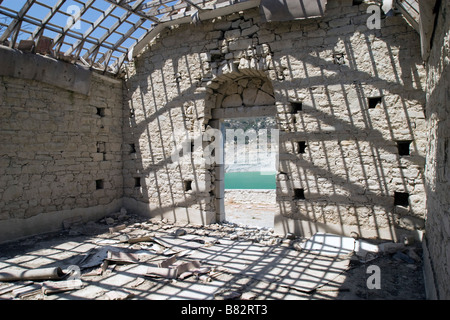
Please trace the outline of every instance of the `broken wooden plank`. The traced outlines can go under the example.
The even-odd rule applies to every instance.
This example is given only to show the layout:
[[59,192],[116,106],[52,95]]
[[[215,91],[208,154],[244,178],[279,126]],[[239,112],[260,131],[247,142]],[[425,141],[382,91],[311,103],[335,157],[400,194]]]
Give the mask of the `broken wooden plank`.
[[176,267],[177,269],[179,274],[181,274],[185,272],[192,271],[196,269],[199,269],[201,266],[200,262],[196,260],[197,261],[186,262],[181,264]]
[[[193,275],[197,276],[200,279],[202,279],[202,281],[207,281],[207,282],[211,281],[211,279],[210,277],[206,275],[210,270],[210,268],[205,268],[207,267],[203,268],[196,268],[194,269],[192,268],[186,271],[183,271],[181,274],[179,271],[179,275],[178,278],[182,280]],[[209,278],[210,280],[206,280]]]
[[19,284],[19,283],[12,284],[0,290],[0,296],[11,292],[14,290],[16,290],[32,284],[34,283],[31,281],[28,281],[24,282]]
[[207,275],[203,275],[205,274],[201,275],[200,275],[198,279],[202,282],[205,283],[211,282],[212,280],[212,278]]
[[62,292],[80,289],[84,286],[82,281],[78,279],[79,280],[58,281],[60,282],[51,281],[47,281],[42,284],[42,293],[46,295],[54,293]]
[[110,250],[107,254],[106,260],[111,262],[120,263],[135,263],[144,262],[154,258],[154,255],[145,251],[127,252],[120,251]]
[[28,286],[27,286],[13,290],[12,293],[13,297],[16,298],[22,298],[30,296],[37,294],[41,292],[41,284],[33,284]]
[[100,269],[100,274],[101,274],[107,270],[109,266],[109,260],[104,260],[99,269]]
[[141,277],[136,278],[131,284],[130,282],[130,287],[135,288],[139,286],[146,281],[145,280],[145,279]]
[[155,237],[148,236],[144,236],[142,237],[132,238],[127,240],[128,243],[132,244],[142,242],[156,242],[154,238]]
[[124,224],[119,225],[114,227],[110,227],[109,230],[109,232],[112,233],[122,230],[126,228],[126,225]]
[[183,280],[184,279],[194,274],[196,269],[197,271],[200,267],[201,266],[199,261],[193,261],[191,262],[186,262],[181,264],[176,267],[178,271],[179,278]]
[[91,277],[103,275],[101,274],[107,269],[103,270],[102,268],[99,268],[92,270],[89,272],[85,273],[81,275],[82,278],[87,277]]
[[177,272],[178,272],[176,268],[166,268],[152,267],[148,267],[147,269],[146,276],[155,277],[161,277],[169,279],[176,279],[178,274]]
[[108,251],[107,256],[107,260],[111,262],[120,263],[138,263],[139,261],[139,257],[137,254],[133,253],[129,253],[118,251]]
[[177,257],[175,256],[173,256],[163,261],[158,263],[158,267],[161,268],[167,268],[174,264],[177,260]]

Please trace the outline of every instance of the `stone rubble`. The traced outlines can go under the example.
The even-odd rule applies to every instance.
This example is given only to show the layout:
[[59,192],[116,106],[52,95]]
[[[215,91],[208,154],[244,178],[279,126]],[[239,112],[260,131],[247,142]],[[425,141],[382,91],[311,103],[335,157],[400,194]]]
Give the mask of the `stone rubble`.
[[[93,250],[77,258],[81,271],[82,283],[70,284],[53,284],[55,290],[51,291],[38,282],[31,283],[24,287],[17,286],[21,291],[13,292],[0,283],[0,293],[9,298],[11,292],[18,299],[45,299],[59,296],[56,291],[79,292],[83,295],[89,295],[93,299],[128,299],[139,298],[138,290],[147,286],[154,281],[180,286],[184,282],[216,286],[218,281],[230,281],[234,277],[230,270],[219,265],[203,265],[202,261],[190,260],[188,252],[174,251],[159,239],[171,239],[175,241],[187,239],[198,243],[199,248],[220,245],[221,241],[250,242],[260,245],[295,251],[304,251],[301,246],[307,239],[300,238],[291,234],[285,237],[275,235],[272,228],[259,228],[229,223],[213,224],[206,226],[179,222],[173,223],[166,219],[147,218],[132,214],[127,214],[119,219],[120,212],[94,222],[74,225],[60,233],[59,237],[65,237],[69,243],[87,235],[88,243],[93,241],[96,245]],[[366,261],[360,257],[351,257],[350,268],[363,267],[367,261],[375,264],[395,262],[403,264],[411,272],[420,272],[420,259],[415,247],[401,243],[385,247],[390,249]],[[237,276],[234,287],[225,286],[214,294],[213,298],[219,300],[259,300],[263,298],[262,292],[253,289],[259,283],[257,278]],[[111,281],[112,289],[99,291],[89,287],[97,281],[111,277],[130,267],[129,262],[137,266],[126,272],[135,272],[136,277],[124,288],[113,285],[117,282]],[[149,268],[146,275],[139,267],[147,261],[156,261],[159,265]],[[109,230],[123,225],[126,227],[112,232]],[[34,239],[29,239],[28,246],[37,243]],[[180,274],[175,273],[174,268],[180,268]],[[43,235],[38,238],[45,241],[47,236]],[[274,294],[281,289],[274,287]],[[330,292],[341,292],[334,289]],[[89,293],[92,289],[96,293]]]

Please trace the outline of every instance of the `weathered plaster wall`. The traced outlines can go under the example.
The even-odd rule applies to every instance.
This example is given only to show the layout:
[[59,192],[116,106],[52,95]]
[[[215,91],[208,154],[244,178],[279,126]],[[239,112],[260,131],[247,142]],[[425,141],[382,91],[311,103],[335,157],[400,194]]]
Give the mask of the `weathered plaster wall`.
[[449,197],[450,183],[450,116],[449,112],[450,92],[450,1],[442,1],[438,16],[437,28],[435,32],[430,55],[427,65],[428,78],[427,83],[427,120],[428,136],[426,178],[427,210],[425,254],[426,272],[428,283],[428,298],[450,299],[450,201]]
[[[5,63],[4,54],[15,55],[13,72],[4,75],[4,67],[0,79],[0,241],[10,240],[33,234],[61,229],[64,220],[79,216],[85,221],[120,209],[122,189],[122,82],[112,81],[84,70],[78,70],[73,66],[36,55],[26,55],[6,49],[0,52],[0,60]],[[81,78],[86,82],[80,87],[74,80]],[[54,81],[48,72],[54,72],[59,82]],[[32,76],[21,78],[20,72],[27,73]],[[84,93],[77,92],[81,87],[85,88]],[[65,74],[69,76],[66,81],[61,77]],[[95,184],[97,179],[104,182]]]
[[[130,66],[126,80],[124,126],[124,196],[128,207],[177,220],[197,221],[207,223],[223,217],[220,166],[199,161],[201,149],[179,161],[172,161],[171,155],[177,145],[190,144],[184,133],[204,132],[208,127],[217,127],[222,116],[271,113],[277,117],[280,131],[280,160],[277,187],[278,212],[275,218],[276,231],[280,233],[293,232],[306,235],[321,229],[345,234],[354,230],[362,235],[398,239],[398,228],[410,230],[423,229],[425,209],[424,175],[426,141],[425,102],[425,71],[420,56],[419,35],[400,17],[383,18],[381,30],[368,30],[367,25],[367,5],[352,5],[352,0],[329,0],[325,18],[277,23],[261,23],[258,10],[249,10],[197,24],[183,25],[164,31]],[[397,141],[411,141],[410,156],[399,156]],[[244,89],[254,79],[252,101],[245,104]],[[395,205],[395,193],[409,193],[405,206]],[[255,103],[259,91],[267,95],[259,107]],[[381,97],[381,102],[370,109],[368,99]],[[292,102],[302,103],[302,111],[293,111]],[[297,199],[295,189],[303,189],[305,199]],[[299,155],[298,142],[305,142],[305,153]]]

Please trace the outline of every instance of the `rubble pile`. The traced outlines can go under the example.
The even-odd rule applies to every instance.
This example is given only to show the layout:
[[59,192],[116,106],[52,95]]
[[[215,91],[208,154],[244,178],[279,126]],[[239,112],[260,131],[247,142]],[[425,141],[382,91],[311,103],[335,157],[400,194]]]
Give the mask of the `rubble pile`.
[[213,224],[205,226],[170,222],[166,219],[148,219],[128,213],[123,209],[96,222],[84,222],[75,219],[65,223],[65,230],[47,243],[44,236],[29,238],[14,247],[18,250],[22,246],[42,243],[40,249],[0,260],[0,299],[31,299],[35,300],[64,298],[67,293],[73,298],[83,298],[113,300],[135,299],[165,299],[172,296],[182,299],[236,299],[251,300],[264,298],[260,290],[252,290],[251,285],[262,286],[275,286],[273,290],[294,290],[298,296],[311,295],[322,287],[334,282],[337,277],[351,269],[387,256],[391,262],[407,265],[412,272],[420,265],[421,259],[412,246],[412,239],[407,239],[402,243],[385,242],[378,244],[353,237],[344,237],[332,234],[318,233],[308,239],[299,238],[292,234],[281,236],[274,234],[273,229],[250,227],[231,223]]

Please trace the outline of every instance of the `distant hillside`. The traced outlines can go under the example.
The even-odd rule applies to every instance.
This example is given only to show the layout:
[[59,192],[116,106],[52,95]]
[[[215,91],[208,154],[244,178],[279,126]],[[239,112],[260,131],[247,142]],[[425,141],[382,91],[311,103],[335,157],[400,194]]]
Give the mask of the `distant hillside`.
[[[245,172],[268,171],[276,171],[276,160],[274,156],[270,157],[266,155],[258,155],[258,146],[257,141],[246,141],[246,149],[237,151],[233,154],[233,143],[227,142],[226,137],[226,129],[241,129],[245,132],[252,129],[258,133],[258,130],[267,129],[267,151],[271,151],[271,129],[276,129],[276,122],[274,118],[268,117],[262,117],[260,118],[228,119],[223,122],[222,130],[225,138],[225,172]],[[232,156],[241,156],[245,155],[245,161],[239,161]]]
[[263,129],[276,129],[276,121],[274,117],[260,117],[258,118],[252,118],[232,119],[228,119],[223,121],[223,127],[226,131],[226,129],[242,129],[245,131],[251,129],[256,129],[254,130]]

